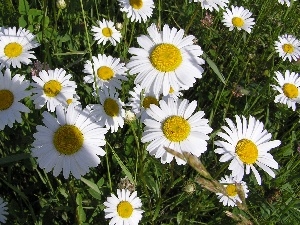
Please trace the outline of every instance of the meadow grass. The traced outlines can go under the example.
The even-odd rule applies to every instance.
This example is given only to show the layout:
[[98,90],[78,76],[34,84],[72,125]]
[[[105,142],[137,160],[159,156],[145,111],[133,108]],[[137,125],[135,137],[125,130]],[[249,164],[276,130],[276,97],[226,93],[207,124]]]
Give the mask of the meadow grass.
[[[199,173],[189,165],[181,166],[176,164],[174,160],[169,164],[161,164],[160,160],[150,156],[141,140],[144,125],[138,120],[126,124],[115,133],[108,132],[105,137],[107,142],[105,146],[106,155],[102,157],[100,165],[78,180],[71,176],[65,180],[61,174],[57,177],[39,168],[35,158],[31,157],[31,145],[34,140],[32,134],[36,132],[36,126],[42,124],[42,112],[47,109],[36,110],[32,101],[28,98],[23,102],[31,109],[31,113],[23,115],[21,124],[15,123],[13,128],[5,127],[0,134],[0,196],[8,202],[7,224],[109,224],[104,217],[103,204],[111,193],[115,193],[121,178],[128,177],[134,181],[138,195],[142,199],[144,213],[140,224],[262,224],[298,224],[300,220],[300,201],[299,154],[300,138],[299,109],[293,111],[285,105],[273,103],[276,93],[270,85],[275,84],[274,72],[288,70],[300,73],[300,62],[283,61],[275,51],[274,43],[281,34],[292,34],[300,39],[300,4],[296,1],[289,7],[279,4],[276,0],[230,1],[230,5],[242,6],[252,12],[255,24],[250,34],[238,30],[229,31],[221,21],[224,10],[210,12],[201,8],[200,4],[191,3],[187,0],[156,0],[152,17],[145,23],[132,22],[122,13],[116,0],[89,0],[67,1],[66,9],[57,9],[55,0],[0,0],[0,27],[25,27],[37,36],[40,46],[34,50],[37,59],[48,64],[51,69],[62,68],[72,75],[77,84],[76,91],[84,107],[97,101],[92,94],[92,86],[83,82],[83,64],[97,54],[105,54],[120,58],[126,64],[131,56],[128,52],[129,47],[138,47],[136,37],[147,33],[146,29],[154,22],[161,29],[165,23],[172,27],[184,29],[187,35],[191,34],[195,36],[204,53],[205,64],[203,77],[197,80],[193,87],[183,92],[183,97],[190,101],[197,100],[197,110],[203,110],[213,131],[208,142],[208,150],[201,155],[201,161],[214,180],[229,174],[228,163],[219,163],[220,156],[214,153],[216,134],[225,123],[225,118],[233,119],[235,115],[253,116],[263,122],[266,128],[272,135],[272,139],[280,140],[282,144],[271,152],[280,167],[275,171],[276,178],[272,178],[261,170],[262,185],[258,185],[253,174],[244,178],[249,188],[246,208],[222,206],[216,195],[198,182]],[[92,25],[104,18],[122,24],[121,32],[122,36],[121,43],[114,46],[109,44],[99,45],[94,41],[91,30]],[[134,86],[134,75],[129,75],[119,94],[123,102],[128,102],[129,92]],[[13,69],[14,73],[24,74],[28,80],[32,80],[29,66],[22,65],[22,69]],[[207,24],[204,20],[207,12],[212,18],[212,22]]]

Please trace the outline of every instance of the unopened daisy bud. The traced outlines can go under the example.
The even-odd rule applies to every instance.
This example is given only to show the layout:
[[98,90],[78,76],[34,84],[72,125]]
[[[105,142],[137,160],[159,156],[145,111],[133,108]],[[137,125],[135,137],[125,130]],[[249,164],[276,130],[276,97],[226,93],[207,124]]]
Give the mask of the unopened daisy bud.
[[126,110],[125,113],[125,122],[129,124],[135,120],[136,118],[135,114],[129,110]]
[[63,9],[67,7],[65,6],[67,6],[65,1],[63,0],[57,0],[56,3],[56,5],[58,9]]
[[123,27],[122,23],[116,23],[115,27],[116,27],[117,30],[121,30]]
[[187,181],[185,184],[184,188],[183,186],[183,191],[190,195],[191,194],[193,194],[195,192],[196,188],[195,182],[194,184],[192,181]]

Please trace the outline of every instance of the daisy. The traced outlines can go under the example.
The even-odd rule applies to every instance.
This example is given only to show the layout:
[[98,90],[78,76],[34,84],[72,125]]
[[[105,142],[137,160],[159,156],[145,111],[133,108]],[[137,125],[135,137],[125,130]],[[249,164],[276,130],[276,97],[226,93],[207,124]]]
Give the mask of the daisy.
[[167,100],[165,99],[172,98],[175,100],[179,98],[183,95],[181,91],[182,90],[184,90],[184,88],[180,88],[178,91],[174,91],[174,90],[171,86],[168,94],[168,95],[162,97],[162,99]]
[[285,70],[285,76],[278,71],[275,72],[276,76],[274,78],[277,82],[279,86],[274,85],[270,85],[272,86],[274,90],[276,90],[280,92],[275,98],[274,102],[277,103],[281,103],[285,104],[294,111],[296,110],[296,103],[300,103],[300,75],[294,72],[290,72],[288,69],[286,72]]
[[29,108],[28,108],[23,104],[19,102],[23,99],[30,96],[32,92],[25,90],[29,87],[30,83],[29,81],[25,80],[25,76],[17,74],[12,77],[10,69],[7,68],[4,72],[4,75],[0,70],[0,129],[2,131],[7,124],[11,129],[15,121],[22,123],[21,112],[28,113],[30,112]]
[[8,215],[7,208],[7,202],[3,202],[5,201],[0,197],[0,223],[6,223],[6,219],[7,221],[6,215]]
[[62,105],[67,108],[70,104],[79,105],[81,105],[80,98],[77,94],[74,94],[73,97],[68,99],[64,102],[62,102]]
[[104,89],[98,92],[98,95],[100,104],[97,104],[91,105],[91,107],[93,111],[91,116],[95,121],[99,121],[100,125],[106,127],[112,131],[110,132],[115,132],[117,131],[119,127],[123,128],[125,115],[124,104],[118,96],[118,94],[114,89],[110,89],[104,88]]
[[[97,57],[93,56],[92,58],[92,62],[88,60],[84,66],[84,68],[83,72],[88,74],[90,74],[84,77],[84,81],[87,83],[93,83],[94,89],[106,87],[110,89],[115,88],[120,90],[121,88],[122,81],[127,81],[127,73],[126,75],[127,68],[126,68],[124,63],[120,63],[120,59],[118,58],[113,58],[112,56],[108,56],[99,54],[98,55]],[[95,83],[96,80],[96,85]]]
[[209,11],[213,11],[214,9],[218,11],[219,11],[219,7],[223,9],[224,8],[228,6],[226,5],[230,2],[227,0],[189,0],[190,4],[192,2],[201,2],[201,7],[205,9],[208,9]]
[[117,42],[119,43],[122,36],[120,32],[121,31],[116,30],[116,29],[113,22],[103,19],[102,22],[98,20],[97,22],[99,26],[92,26],[92,29],[90,29],[94,32],[93,37],[94,35],[94,40],[98,41],[98,45],[99,44],[103,43],[105,45],[107,41],[110,41],[114,47],[115,45],[116,47]]
[[183,87],[191,88],[196,81],[195,78],[202,78],[203,68],[199,65],[204,64],[204,60],[198,57],[203,53],[200,46],[194,45],[193,40],[195,38],[192,34],[184,37],[184,30],[180,29],[179,31],[175,28],[170,29],[168,25],[164,25],[163,30],[159,31],[153,23],[147,30],[150,35],[143,35],[137,38],[137,41],[142,48],[130,48],[129,53],[133,54],[127,66],[130,69],[129,74],[137,74],[135,80],[135,84],[140,84],[148,93],[152,88],[155,95],[163,93],[164,96],[168,94],[171,87],[176,91]]
[[[289,8],[290,4],[290,1],[288,0],[278,0],[279,3],[283,5],[284,4],[286,3]],[[293,0],[295,1],[297,0]]]
[[232,176],[236,177],[237,180],[242,180],[244,176],[244,170],[246,170],[246,174],[249,174],[251,169],[252,170],[259,185],[261,185],[261,178],[257,170],[254,166],[255,164],[266,172],[272,177],[275,178],[275,173],[269,168],[278,169],[278,163],[274,160],[272,155],[268,152],[273,148],[277,147],[282,143],[278,140],[270,141],[272,135],[265,130],[263,123],[251,116],[250,117],[248,123],[244,116],[240,117],[236,115],[236,126],[231,119],[225,118],[228,126],[222,126],[223,132],[218,132],[217,135],[224,140],[215,141],[215,145],[219,147],[214,152],[222,155],[219,162],[225,162],[231,160],[229,168],[232,172]]
[[6,28],[1,29],[0,40],[0,69],[5,67],[9,68],[11,65],[14,69],[15,67],[21,68],[21,63],[27,65],[31,63],[31,59],[35,59],[37,58],[33,55],[34,51],[30,51],[30,50],[39,46],[40,44],[36,41],[36,37],[30,31],[23,28],[16,30],[16,26],[12,28]]
[[129,91],[129,94],[132,96],[129,98],[129,102],[127,105],[133,108],[132,109],[138,119],[139,117],[142,123],[146,118],[150,118],[146,112],[146,111],[150,106],[152,104],[158,105],[159,103],[159,99],[158,95],[156,95],[150,90],[149,92],[145,92],[143,88],[139,85],[138,84],[134,87],[133,91]]
[[130,191],[126,189],[117,189],[117,196],[113,194],[111,194],[111,196],[107,198],[107,201],[103,203],[106,207],[104,210],[106,219],[111,219],[109,223],[111,225],[137,225],[141,219],[142,217],[143,210],[141,210],[142,202],[141,204],[141,199],[137,196],[137,192],[130,193]]
[[[164,147],[170,148],[180,153],[187,152],[192,154],[198,157],[207,150],[207,141],[209,138],[208,134],[212,132],[212,128],[208,124],[208,119],[203,119],[204,113],[203,111],[199,111],[193,114],[197,106],[197,102],[195,101],[190,102],[186,99],[182,100],[175,100],[169,97],[168,101],[160,100],[158,106],[153,103],[147,111],[147,112],[151,118],[144,121],[145,127],[142,138],[142,143],[151,142],[147,147],[147,151],[152,155],[153,155],[157,158],[161,158],[161,163],[170,163],[173,159],[174,156],[166,151]],[[177,164],[185,164],[185,161],[177,157],[175,157]]]
[[227,195],[225,195],[222,193],[216,193],[218,197],[223,204],[225,206],[229,206],[233,207],[237,205],[237,202],[242,203],[242,201],[238,193],[238,188],[241,187],[244,195],[244,198],[247,198],[248,194],[247,193],[249,192],[247,184],[243,181],[238,180],[234,177],[225,175],[225,177],[220,179],[219,182],[224,185]]
[[244,30],[249,33],[250,33],[252,28],[255,23],[253,18],[251,18],[252,14],[248,9],[244,9],[244,7],[232,6],[231,7],[232,10],[231,11],[228,7],[226,10],[227,11],[223,13],[223,18],[222,22],[223,22],[225,26],[229,27],[229,31],[231,31],[235,28],[237,28],[239,30],[243,29]]
[[36,82],[31,84],[33,87],[32,91],[34,94],[32,97],[36,108],[38,109],[42,108],[47,103],[47,109],[51,112],[55,112],[55,107],[64,103],[69,99],[72,99],[74,94],[76,94],[75,88],[77,87],[76,83],[69,79],[73,76],[70,74],[66,75],[66,71],[64,69],[60,69],[56,68],[55,70],[47,70],[49,71],[42,70],[39,74],[39,76],[33,76],[32,79]]
[[152,16],[152,12],[155,7],[153,0],[118,0],[119,4],[121,8],[120,10],[123,12],[125,12],[127,14],[127,18],[131,18],[131,22],[146,22],[146,20]]
[[100,124],[91,120],[90,117],[91,111],[86,107],[83,111],[81,107],[71,103],[65,111],[62,105],[57,106],[56,111],[57,119],[48,112],[43,112],[43,122],[46,126],[38,125],[37,128],[37,132],[33,135],[35,139],[33,143],[32,153],[33,157],[36,157],[40,168],[44,168],[46,172],[50,172],[53,168],[53,174],[56,178],[63,170],[63,175],[66,180],[71,174],[77,179],[89,172],[89,167],[96,167],[100,163],[100,159],[98,155],[103,156],[105,155],[105,151],[100,147],[105,145],[104,135],[107,133],[107,129],[103,128]]
[[279,56],[283,58],[283,60],[289,59],[290,63],[293,60],[297,61],[300,57],[300,41],[293,36],[294,35],[284,34],[286,35],[279,36],[279,41],[275,41],[275,48],[279,54]]

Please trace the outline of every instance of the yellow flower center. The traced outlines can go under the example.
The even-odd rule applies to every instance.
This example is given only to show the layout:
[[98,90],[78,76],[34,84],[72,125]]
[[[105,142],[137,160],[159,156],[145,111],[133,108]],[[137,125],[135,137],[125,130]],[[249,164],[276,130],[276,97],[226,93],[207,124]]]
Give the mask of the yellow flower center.
[[173,71],[178,68],[178,67],[182,62],[182,56],[180,51],[177,47],[172,44],[168,44],[164,43],[165,44],[160,44],[154,47],[153,51],[150,55],[150,60],[153,66],[158,70],[162,72],[166,72]]
[[237,192],[236,185],[232,184],[229,184],[226,188],[227,195],[231,197],[233,197],[237,195]]
[[120,217],[124,218],[128,218],[131,217],[131,216],[133,212],[133,208],[131,203],[127,201],[122,201],[118,204],[117,208],[117,211]]
[[57,96],[60,92],[62,88],[62,87],[61,83],[55,80],[51,80],[47,82],[46,82],[43,87],[44,93],[49,97],[53,97]]
[[67,99],[66,102],[69,106],[73,101],[73,99]]
[[14,101],[14,96],[12,92],[8,90],[0,90],[0,111],[5,110],[9,108],[10,108]]
[[250,140],[246,139],[243,139],[239,140],[235,148],[235,152],[236,152],[242,162],[246,164],[252,164],[257,160],[258,156],[258,151],[257,146]]
[[232,24],[235,26],[240,28],[241,27],[244,25],[244,21],[243,18],[237,17],[233,17],[232,20]]
[[286,44],[282,45],[282,48],[284,52],[290,54],[294,52],[294,46],[291,44]]
[[174,89],[171,87],[170,86],[169,94],[170,94],[174,93]]
[[19,43],[13,42],[8,44],[4,47],[4,53],[8,58],[12,58],[20,56],[23,50],[23,48]]
[[150,105],[153,104],[158,105],[158,101],[155,97],[151,96],[148,96],[144,98],[143,101],[142,105],[145,109],[150,108]]
[[286,97],[287,96],[289,98],[294,98],[298,97],[298,89],[295,85],[290,83],[287,83],[283,85],[283,91]]
[[189,136],[191,129],[190,125],[187,120],[180,116],[170,116],[163,122],[162,127],[163,134],[167,137],[166,138],[173,142],[179,142],[184,140]]
[[113,70],[109,67],[105,66],[100,66],[102,67],[98,68],[97,73],[98,77],[102,80],[110,80],[114,75],[114,74]]
[[108,116],[113,117],[117,116],[119,113],[119,106],[117,102],[113,99],[109,98],[107,98],[104,103],[104,110]]
[[132,7],[132,8],[137,9],[141,9],[143,5],[143,0],[130,0],[129,2]]
[[106,37],[111,37],[113,33],[111,29],[107,27],[102,29],[102,34]]
[[82,133],[76,126],[72,125],[62,125],[64,126],[60,126],[54,134],[53,141],[53,143],[57,151],[63,154],[67,155],[71,155],[75,153],[80,150],[83,144],[84,138]]

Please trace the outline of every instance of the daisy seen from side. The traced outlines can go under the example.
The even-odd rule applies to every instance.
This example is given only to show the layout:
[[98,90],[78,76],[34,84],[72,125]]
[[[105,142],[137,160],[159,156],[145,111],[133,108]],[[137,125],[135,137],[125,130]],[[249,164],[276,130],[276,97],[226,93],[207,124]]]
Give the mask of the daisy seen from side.
[[294,35],[285,34],[283,35],[278,37],[279,41],[275,41],[275,48],[280,57],[283,58],[284,62],[287,58],[290,62],[293,61],[297,61],[300,57],[300,41],[293,36]]
[[231,10],[228,8],[225,9],[227,10],[223,12],[223,21],[222,19],[223,24],[227,27],[229,27],[229,31],[231,31],[235,28],[237,28],[239,30],[244,30],[249,33],[250,33],[253,27],[254,23],[255,25],[254,18],[251,18],[252,14],[249,10],[241,6],[242,7],[235,6],[231,6]]
[[190,88],[196,82],[196,78],[202,78],[203,69],[200,65],[204,64],[204,60],[200,56],[204,53],[199,45],[195,45],[193,41],[195,37],[192,35],[184,36],[184,30],[173,28],[171,29],[168,25],[164,25],[163,30],[159,31],[154,23],[147,30],[149,35],[143,35],[137,38],[137,41],[141,48],[130,48],[129,53],[133,55],[127,65],[130,74],[137,74],[134,82],[149,92],[151,88],[154,94],[159,94],[168,95],[171,87],[176,91],[183,87]]
[[216,193],[216,194],[220,200],[220,202],[222,202],[224,206],[229,206],[233,207],[237,205],[237,202],[242,203],[242,201],[239,195],[239,188],[241,189],[243,193],[243,197],[246,198],[248,197],[248,192],[249,192],[247,184],[243,181],[238,180],[234,177],[232,175],[228,176],[226,174],[224,178],[223,176],[219,181],[224,186],[227,195],[225,195],[222,193]]
[[17,74],[12,77],[10,69],[7,68],[3,74],[0,70],[0,130],[3,130],[7,124],[11,129],[15,122],[21,123],[22,121],[21,113],[29,113],[30,109],[19,101],[23,100],[23,99],[30,96],[31,92],[25,89],[29,89],[30,82],[26,80],[24,75]]
[[98,44],[104,43],[102,44],[105,45],[108,40],[114,46],[116,46],[117,43],[119,43],[122,36],[120,32],[121,31],[116,30],[116,29],[113,22],[112,21],[103,19],[104,20],[100,21],[98,19],[97,24],[99,26],[92,26],[92,29],[90,29],[94,32],[93,37],[94,35],[94,40],[96,40]]
[[140,221],[142,217],[143,210],[141,209],[142,205],[141,199],[137,196],[137,192],[135,191],[131,193],[128,189],[117,189],[117,196],[113,194],[109,197],[108,196],[107,201],[103,202],[106,207],[104,210],[105,214],[105,218],[110,220],[109,224],[112,225],[137,225]]
[[21,64],[27,65],[31,63],[31,59],[37,59],[34,55],[34,51],[30,50],[37,47],[40,45],[37,41],[35,36],[30,31],[23,28],[16,29],[16,27],[10,27],[8,28],[3,28],[0,37],[0,69],[5,67],[8,68],[11,66],[14,68],[21,68]]
[[105,134],[107,133],[107,129],[102,127],[100,124],[90,119],[91,115],[91,112],[89,108],[82,109],[81,106],[70,104],[66,109],[61,105],[57,106],[56,111],[56,117],[52,116],[49,112],[43,112],[43,122],[45,126],[41,125],[37,125],[37,132],[33,135],[35,139],[32,145],[32,155],[37,158],[38,165],[47,172],[53,170],[53,174],[56,178],[62,171],[65,179],[67,179],[71,174],[77,179],[89,172],[91,167],[97,167],[100,162],[99,156],[104,156],[105,152],[102,148],[105,144]]
[[133,89],[133,91],[129,91],[129,94],[132,96],[129,98],[129,102],[127,105],[131,107],[137,118],[140,118],[141,123],[142,122],[147,118],[149,118],[148,113],[147,115],[146,111],[150,106],[152,104],[158,105],[159,103],[159,97],[152,92],[154,91],[145,92],[145,91],[138,83]]
[[76,92],[75,90],[77,86],[75,82],[70,80],[73,76],[70,74],[66,74],[65,70],[61,68],[61,69],[56,68],[55,70],[47,70],[49,71],[42,70],[39,74],[39,76],[33,76],[32,78],[34,82],[30,85],[33,86],[32,92],[35,94],[31,97],[35,105],[35,108],[40,109],[46,104],[47,108],[50,112],[54,112],[56,106],[63,104],[69,99],[72,99]]
[[170,148],[180,153],[187,152],[192,154],[198,157],[207,150],[207,140],[209,140],[208,134],[212,132],[212,128],[208,124],[208,120],[203,118],[205,114],[203,111],[194,112],[197,106],[197,102],[195,101],[190,102],[186,99],[181,100],[179,99],[175,100],[169,97],[168,101],[162,100],[159,101],[159,106],[152,104],[148,110],[146,111],[151,118],[144,121],[145,126],[141,141],[145,143],[149,142],[146,149],[150,154],[155,156],[155,158],[160,158],[162,163],[169,163],[175,158],[178,165],[181,165],[187,162],[167,152],[164,147]]
[[[89,74],[83,78],[86,83],[92,83],[95,90],[98,88],[101,89],[104,87],[111,89],[122,89],[121,85],[123,81],[128,81],[126,73],[127,69],[124,63],[121,63],[119,58],[113,58],[112,56],[108,56],[99,54],[97,57],[93,56],[91,61],[87,60],[84,66],[83,73]],[[96,85],[95,83],[96,80]]]
[[6,216],[8,215],[7,208],[7,204],[9,203],[5,202],[0,196],[0,223],[6,223],[7,218]]
[[224,139],[215,141],[214,144],[219,147],[213,151],[218,154],[222,154],[219,162],[226,162],[231,160],[228,169],[232,171],[232,176],[239,180],[243,179],[245,173],[249,174],[251,169],[252,170],[259,185],[261,185],[261,177],[255,167],[255,165],[259,167],[274,178],[275,174],[271,168],[278,169],[278,164],[269,152],[273,148],[278,147],[282,142],[278,140],[271,140],[272,136],[264,127],[263,123],[251,116],[250,116],[248,121],[244,116],[241,117],[236,115],[236,126],[231,119],[227,118],[225,119],[228,126],[222,126],[223,132],[218,132],[217,136]]
[[120,10],[123,12],[125,12],[127,14],[127,18],[130,18],[131,22],[137,22],[142,23],[140,22],[145,22],[152,16],[153,10],[155,7],[153,0],[118,0],[119,4],[121,8]]
[[205,9],[209,9],[207,10],[212,11],[214,10],[219,11],[219,7],[220,8],[224,9],[223,8],[227,7],[227,6],[229,2],[228,0],[189,0],[190,4],[192,2],[199,2],[201,3],[201,7]]
[[286,70],[284,76],[281,72],[277,71],[275,73],[276,76],[273,78],[277,81],[278,85],[271,85],[273,89],[278,91],[279,93],[275,98],[274,102],[276,103],[280,103],[285,104],[294,111],[296,110],[296,103],[300,103],[300,78],[299,74],[294,72],[290,72],[289,70]]
[[[290,6],[290,0],[278,0],[279,3],[283,5],[286,4],[289,8]],[[296,1],[298,0],[293,0]]]
[[112,131],[110,132],[117,132],[118,128],[123,128],[124,124],[125,113],[124,104],[119,97],[118,91],[117,93],[115,89],[114,89],[110,89],[104,88],[98,92],[98,97],[96,93],[95,94],[99,100],[100,104],[94,104],[90,105],[92,110],[91,119],[92,117],[95,121],[99,121],[100,125],[106,127]]

